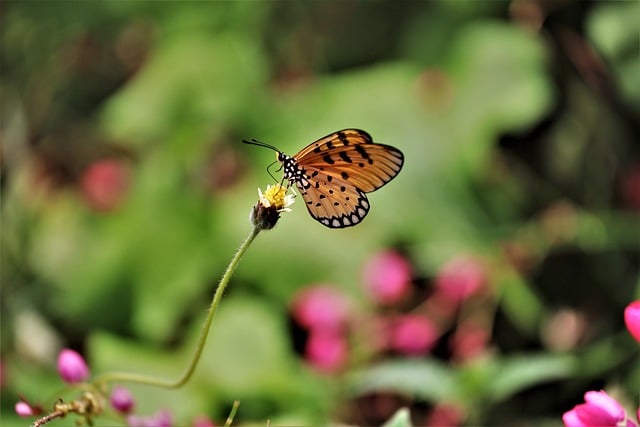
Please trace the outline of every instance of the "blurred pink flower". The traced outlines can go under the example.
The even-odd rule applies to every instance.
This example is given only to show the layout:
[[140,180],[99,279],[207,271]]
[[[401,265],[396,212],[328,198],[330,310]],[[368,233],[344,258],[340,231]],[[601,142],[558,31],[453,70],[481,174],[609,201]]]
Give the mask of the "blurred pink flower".
[[483,326],[470,321],[459,324],[451,339],[450,344],[450,348],[454,359],[461,361],[467,361],[476,357],[483,353],[487,346],[489,339],[489,331]]
[[427,419],[425,425],[432,426],[444,426],[453,427],[461,425],[463,420],[464,415],[461,408],[453,404],[436,404],[433,408]]
[[485,285],[486,279],[486,273],[484,265],[477,259],[470,256],[461,255],[455,257],[447,262],[440,270],[435,281],[436,290],[442,296],[454,302],[458,303],[476,293]]
[[85,381],[89,376],[89,369],[83,357],[75,351],[70,349],[63,349],[59,354],[57,361],[57,365],[58,373],[65,382],[70,383],[75,383]]
[[15,404],[15,413],[21,417],[30,417],[35,415],[33,408],[26,402],[22,401],[20,401]]
[[624,409],[618,402],[603,391],[589,391],[584,394],[585,403],[577,405],[571,410],[564,413],[562,418],[566,427],[589,427],[593,426],[608,427],[637,427],[636,423],[628,419]]
[[83,196],[89,205],[97,211],[109,211],[117,207],[123,198],[129,184],[130,176],[130,171],[128,166],[125,162],[113,159],[104,159],[96,162],[89,166],[82,177],[81,186]]
[[192,423],[192,427],[215,427],[215,423],[209,419],[206,415],[199,415],[194,418],[194,419]]
[[377,304],[390,305],[401,301],[409,295],[411,291],[412,270],[410,265],[406,258],[394,251],[388,250],[376,254],[369,259],[366,263],[363,270],[363,279],[365,290]]
[[167,410],[159,410],[156,414],[149,416],[141,416],[129,415],[127,418],[127,424],[131,427],[171,427],[172,423],[172,414]]
[[312,331],[308,338],[306,345],[305,355],[309,363],[321,372],[330,373],[337,371],[344,365],[347,359],[348,351],[347,341],[344,335],[335,331],[326,331],[322,330],[316,331]]
[[325,285],[321,284],[307,287],[302,290],[295,295],[293,300],[291,309],[293,318],[301,326],[313,330],[319,329],[327,331],[332,330],[337,330],[343,327],[349,318],[350,310],[350,304],[345,294],[330,285]]
[[408,355],[422,355],[432,349],[438,338],[439,332],[431,320],[423,316],[410,314],[412,315],[405,315],[395,320],[391,334],[391,348],[401,353]]
[[625,309],[624,314],[624,318],[626,326],[629,332],[636,340],[636,341],[640,342],[640,300],[630,303]]
[[112,390],[110,398],[110,402],[112,407],[119,412],[127,414],[133,409],[135,403],[133,397],[129,391],[129,390],[121,386],[115,386]]

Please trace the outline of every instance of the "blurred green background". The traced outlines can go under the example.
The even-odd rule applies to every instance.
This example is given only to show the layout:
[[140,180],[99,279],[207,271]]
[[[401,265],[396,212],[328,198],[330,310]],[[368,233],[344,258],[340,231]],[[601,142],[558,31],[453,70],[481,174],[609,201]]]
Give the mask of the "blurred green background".
[[[235,250],[250,230],[248,215],[260,189],[273,182],[264,168],[274,159],[271,151],[241,144],[242,138],[258,138],[290,154],[332,131],[350,127],[366,129],[376,141],[398,147],[405,153],[405,167],[392,183],[369,197],[373,208],[362,225],[344,230],[329,230],[310,218],[300,199],[273,230],[261,234],[242,261],[217,316],[205,354],[192,382],[177,392],[132,385],[140,414],[170,408],[178,425],[188,425],[197,413],[223,421],[234,399],[241,400],[237,423],[320,425],[327,422],[380,423],[363,408],[354,409],[364,396],[403,396],[383,414],[408,405],[414,423],[441,401],[462,407],[464,425],[559,425],[561,414],[580,401],[585,390],[607,387],[632,408],[637,407],[640,380],[639,347],[624,330],[622,309],[639,296],[640,126],[640,56],[638,50],[640,11],[637,1],[347,1],[148,2],[144,1],[1,2],[2,70],[1,178],[2,192],[2,425],[26,425],[12,413],[19,393],[33,400],[49,398],[60,385],[54,361],[61,346],[75,348],[87,356],[93,373],[124,369],[171,377],[182,371],[216,284]],[[492,318],[491,353],[474,363],[456,364],[434,354],[416,359],[386,356],[355,361],[341,374],[321,375],[305,364],[291,331],[289,305],[294,292],[314,283],[333,283],[371,312],[362,290],[362,268],[367,259],[384,248],[400,249],[411,261],[417,278],[426,289],[442,264],[459,253],[474,253],[487,261],[494,296],[484,309]],[[558,312],[583,319],[584,329],[564,341],[545,338],[563,331]]]

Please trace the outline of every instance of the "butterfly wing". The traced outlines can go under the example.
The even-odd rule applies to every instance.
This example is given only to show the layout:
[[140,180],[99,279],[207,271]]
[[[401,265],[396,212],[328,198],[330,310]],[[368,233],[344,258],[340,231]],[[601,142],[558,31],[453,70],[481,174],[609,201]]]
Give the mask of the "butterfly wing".
[[365,193],[371,192],[383,186],[397,175],[401,169],[404,161],[404,157],[401,151],[391,146],[374,143],[368,133],[355,129],[347,129],[330,134],[318,140],[306,147],[293,157],[298,165],[312,181],[317,178],[314,173],[318,174],[323,173],[336,179],[344,181],[356,187]]
[[312,154],[320,154],[332,149],[351,145],[373,143],[372,137],[365,131],[357,129],[344,129],[332,133],[313,142],[298,152],[295,157],[300,158],[306,157]]
[[353,226],[361,222],[369,210],[369,202],[364,192],[345,180],[335,177],[331,174],[309,166],[305,172],[314,178],[299,180],[295,182],[298,189],[312,218],[324,225],[331,228],[343,228]]

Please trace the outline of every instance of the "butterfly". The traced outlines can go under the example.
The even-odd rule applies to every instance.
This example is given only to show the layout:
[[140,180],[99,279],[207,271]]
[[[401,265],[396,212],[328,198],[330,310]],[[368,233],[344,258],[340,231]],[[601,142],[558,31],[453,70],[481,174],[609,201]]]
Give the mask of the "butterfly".
[[291,157],[287,155],[273,146],[256,140],[243,140],[244,143],[262,146],[276,151],[276,160],[280,162],[283,173],[283,179],[296,186],[306,204],[309,213],[313,219],[330,228],[343,228],[353,226],[361,222],[368,213],[370,206],[366,194],[375,191],[393,179],[400,171],[404,162],[404,154],[395,147],[374,142],[366,131],[355,129],[344,129],[330,134],[310,144]]

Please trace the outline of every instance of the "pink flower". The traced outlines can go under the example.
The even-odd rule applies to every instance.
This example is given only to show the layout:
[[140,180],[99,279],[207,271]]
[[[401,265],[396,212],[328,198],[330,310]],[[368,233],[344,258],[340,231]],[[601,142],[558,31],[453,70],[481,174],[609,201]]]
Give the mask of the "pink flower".
[[392,331],[391,342],[391,348],[401,353],[408,355],[420,355],[425,353],[432,349],[438,337],[438,330],[428,318],[418,315],[406,315],[396,320]]
[[363,274],[363,281],[366,290],[375,302],[385,305],[390,305],[401,301],[408,296],[411,290],[412,270],[410,265],[406,258],[394,251],[388,250],[379,253],[370,258],[364,267]]
[[203,415],[199,415],[194,418],[192,425],[194,427],[215,427],[215,423],[208,418],[207,416]]
[[131,427],[171,427],[172,423],[172,414],[167,410],[159,410],[156,414],[149,416],[137,416],[131,415],[127,417],[127,424]]
[[75,383],[85,381],[89,376],[89,369],[85,361],[81,355],[75,351],[70,349],[63,349],[59,354],[57,362],[58,373],[65,382],[70,383]]
[[33,408],[26,402],[22,401],[20,401],[15,404],[15,413],[21,417],[30,417],[35,415]]
[[122,413],[126,414],[130,412],[133,408],[135,403],[133,397],[127,388],[119,386],[115,386],[112,390],[110,398],[110,402],[112,407],[116,410]]
[[624,312],[624,318],[626,326],[629,332],[636,340],[636,341],[640,342],[640,300],[631,303],[627,306]]
[[82,192],[88,204],[97,211],[109,211],[117,207],[123,198],[129,183],[130,173],[128,165],[121,161],[113,159],[104,159],[96,162],[89,166],[82,177],[81,186]]
[[304,289],[294,297],[292,305],[292,316],[300,326],[310,329],[335,330],[342,328],[347,321],[350,313],[350,304],[346,296],[337,289],[329,285],[314,285]]
[[306,345],[305,354],[308,361],[318,370],[327,373],[331,373],[340,369],[345,363],[347,358],[348,348],[346,339],[342,334],[335,331],[327,331],[321,330],[319,331],[312,331],[308,338]]
[[461,408],[453,404],[448,404],[437,404],[432,410],[428,417],[425,425],[434,426],[448,426],[452,427],[461,425],[464,417],[464,414]]
[[449,261],[441,268],[435,281],[435,285],[439,294],[452,301],[458,303],[478,292],[484,285],[486,281],[486,272],[484,267],[478,259],[468,256],[457,256]]
[[459,325],[451,339],[450,344],[451,349],[454,358],[460,361],[466,361],[474,358],[481,354],[486,349],[489,338],[489,332],[484,326],[468,321]]
[[620,426],[631,427],[638,427],[633,421],[627,418],[625,411],[617,401],[609,396],[603,391],[589,391],[584,394],[585,403],[577,405],[571,410],[567,412],[563,415],[563,421],[566,427],[589,427],[593,426],[608,427],[616,427]]

